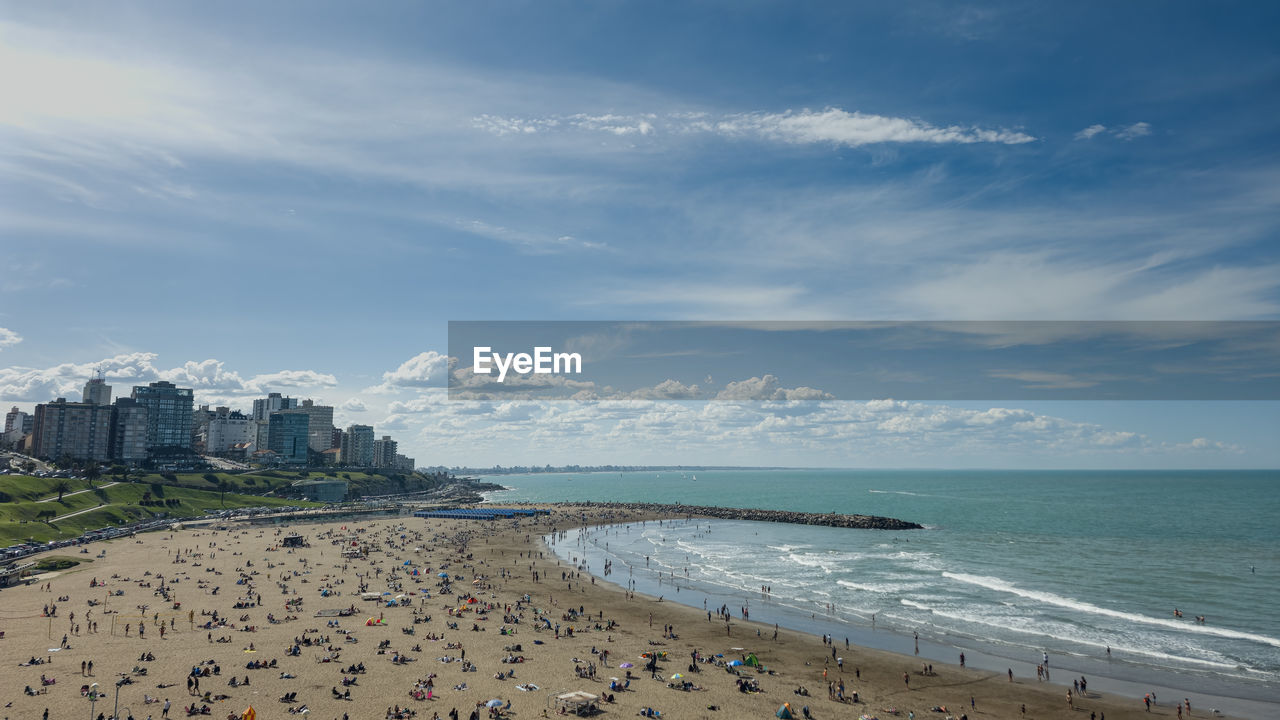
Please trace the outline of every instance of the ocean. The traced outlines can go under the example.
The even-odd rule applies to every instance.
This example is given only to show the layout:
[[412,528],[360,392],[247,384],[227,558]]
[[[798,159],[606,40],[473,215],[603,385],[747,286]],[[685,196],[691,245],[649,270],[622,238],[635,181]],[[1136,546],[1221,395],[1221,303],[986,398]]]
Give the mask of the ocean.
[[1048,654],[1054,669],[1124,681],[1127,689],[1148,684],[1280,703],[1280,473],[1273,471],[1002,471],[722,470],[718,471],[506,475],[488,478],[511,489],[487,495],[488,502],[610,501],[675,503],[882,515],[922,523],[925,530],[892,532],[739,521],[668,522],[616,527],[582,534],[574,528],[555,548],[562,557],[599,575],[605,558],[613,560],[612,582],[697,607],[750,608],[751,619],[911,654],[918,633],[923,657],[955,662],[957,650],[968,650],[971,663],[997,670],[1018,663],[1020,675]]

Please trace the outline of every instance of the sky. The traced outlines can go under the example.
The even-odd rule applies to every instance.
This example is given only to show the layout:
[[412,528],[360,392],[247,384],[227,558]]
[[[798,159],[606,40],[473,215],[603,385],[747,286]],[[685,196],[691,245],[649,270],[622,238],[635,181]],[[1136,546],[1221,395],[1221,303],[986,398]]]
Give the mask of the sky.
[[[196,388],[197,402],[245,407],[270,390],[335,404],[338,424],[365,423],[396,437],[419,464],[648,463],[941,467],[1280,467],[1276,403],[831,401],[777,396],[740,404],[644,400],[577,403],[449,401],[442,389],[449,320],[1280,320],[1280,45],[1280,6],[1270,3],[954,3],[618,2],[0,3],[0,403],[25,407],[63,395],[72,400],[95,367],[117,388],[161,378]],[[767,384],[763,374],[721,381]]]

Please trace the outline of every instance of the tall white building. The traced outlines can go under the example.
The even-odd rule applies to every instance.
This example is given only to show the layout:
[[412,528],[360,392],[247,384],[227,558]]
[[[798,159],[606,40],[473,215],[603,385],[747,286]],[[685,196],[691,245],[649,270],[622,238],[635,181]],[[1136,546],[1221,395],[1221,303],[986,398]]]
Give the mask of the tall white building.
[[29,413],[24,412],[15,406],[5,416],[4,432],[0,439],[0,443],[8,447],[16,447],[23,437],[33,431],[34,417]]
[[219,407],[215,416],[209,420],[206,435],[206,452],[210,454],[226,454],[237,444],[250,443],[257,447],[257,424],[250,418],[238,411],[230,411],[226,408]]

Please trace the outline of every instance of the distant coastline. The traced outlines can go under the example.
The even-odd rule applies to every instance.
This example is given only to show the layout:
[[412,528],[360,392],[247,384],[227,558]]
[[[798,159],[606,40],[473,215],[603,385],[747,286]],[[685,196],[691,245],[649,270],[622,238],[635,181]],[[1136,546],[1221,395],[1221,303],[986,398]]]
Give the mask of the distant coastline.
[[514,475],[552,473],[584,473],[645,472],[688,472],[722,470],[780,470],[799,469],[785,466],[670,465],[664,466],[645,465],[557,466],[513,466],[509,467],[497,466],[486,468],[456,467],[448,468],[442,467],[422,468],[423,471],[443,471],[459,476]]

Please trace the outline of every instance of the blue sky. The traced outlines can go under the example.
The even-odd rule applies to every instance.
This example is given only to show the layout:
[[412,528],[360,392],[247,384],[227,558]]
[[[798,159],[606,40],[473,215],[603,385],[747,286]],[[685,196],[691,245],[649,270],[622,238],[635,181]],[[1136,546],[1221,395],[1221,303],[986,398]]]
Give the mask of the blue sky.
[[[729,418],[725,408],[461,407],[444,402],[424,376],[439,373],[448,319],[943,320],[1280,320],[1280,133],[1279,7],[1267,3],[895,4],[706,2],[674,3],[4,3],[0,3],[0,402],[26,406],[79,386],[88,367],[115,367],[117,386],[163,376],[195,385],[203,401],[241,404],[271,389],[341,405],[340,422],[367,422],[398,436],[422,462],[723,462],[749,454],[751,463],[861,464],[877,446],[877,465],[947,465],[966,447],[978,465],[1272,466],[1280,459],[1260,430],[1276,428],[1274,403],[1176,411],[1107,404],[1069,410],[1078,444],[1047,446],[1047,436],[938,435],[902,419],[918,411],[880,407],[876,429],[847,437],[849,406],[791,413],[750,407]],[[1143,441],[1118,448],[1106,433],[1132,433]],[[1199,416],[1224,418],[1207,434]]]

